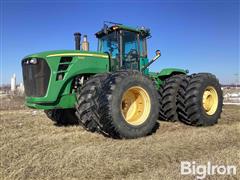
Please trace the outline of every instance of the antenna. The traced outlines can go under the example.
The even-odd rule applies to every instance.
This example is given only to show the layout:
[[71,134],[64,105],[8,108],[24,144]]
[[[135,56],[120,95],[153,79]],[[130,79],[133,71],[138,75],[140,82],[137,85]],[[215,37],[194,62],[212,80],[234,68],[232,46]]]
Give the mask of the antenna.
[[107,24],[119,25],[123,25],[123,24],[109,21],[104,21],[104,25]]

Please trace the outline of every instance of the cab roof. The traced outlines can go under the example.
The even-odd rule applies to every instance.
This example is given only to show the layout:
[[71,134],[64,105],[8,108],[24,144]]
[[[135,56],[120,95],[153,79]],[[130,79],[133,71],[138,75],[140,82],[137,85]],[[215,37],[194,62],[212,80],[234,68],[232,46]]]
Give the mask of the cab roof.
[[96,33],[95,34],[97,38],[100,38],[106,35],[111,33],[111,32],[119,30],[123,30],[135,32],[140,34],[145,37],[151,36],[150,35],[150,29],[144,28],[146,27],[135,28],[123,25],[117,24],[115,25],[113,25],[109,27],[106,25],[105,24],[103,28],[101,29],[103,30],[101,30]]

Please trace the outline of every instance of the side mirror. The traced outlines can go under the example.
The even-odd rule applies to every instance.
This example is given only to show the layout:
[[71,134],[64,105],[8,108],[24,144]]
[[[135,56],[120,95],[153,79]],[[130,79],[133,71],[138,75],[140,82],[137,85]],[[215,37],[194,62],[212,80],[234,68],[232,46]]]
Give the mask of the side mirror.
[[160,50],[156,50],[155,54],[156,52],[156,56],[161,56],[161,51]]
[[155,51],[156,55],[150,62],[147,62],[149,63],[145,65],[141,70],[143,73],[144,71],[144,70],[148,68],[151,64],[161,56],[161,51],[159,50],[157,50]]
[[156,52],[156,55],[153,59],[153,61],[157,60],[161,55],[161,51],[160,50],[156,50],[155,54]]

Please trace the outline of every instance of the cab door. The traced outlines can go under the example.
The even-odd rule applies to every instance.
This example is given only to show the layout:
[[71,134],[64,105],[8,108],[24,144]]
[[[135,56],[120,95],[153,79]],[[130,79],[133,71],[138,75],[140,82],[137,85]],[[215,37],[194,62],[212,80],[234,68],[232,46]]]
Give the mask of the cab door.
[[122,30],[120,33],[121,33],[120,43],[122,59],[122,68],[124,69],[139,70],[140,66],[139,62],[140,62],[139,46],[139,42],[138,33],[135,32]]

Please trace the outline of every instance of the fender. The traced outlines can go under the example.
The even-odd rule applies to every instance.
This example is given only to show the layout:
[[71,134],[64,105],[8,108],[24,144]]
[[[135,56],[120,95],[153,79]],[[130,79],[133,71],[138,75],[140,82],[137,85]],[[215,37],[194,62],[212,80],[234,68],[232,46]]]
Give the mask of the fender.
[[178,74],[186,74],[190,71],[187,70],[175,68],[164,68],[166,69],[162,69],[159,73],[153,72],[149,72],[149,76],[153,79],[154,79],[155,82],[158,89],[159,89],[161,84],[162,84],[165,79],[173,75]]
[[157,77],[161,79],[165,79],[166,77],[171,76],[175,74],[187,74],[188,72],[188,70],[181,69],[175,68],[167,68],[163,69],[160,71],[161,72],[157,74]]

